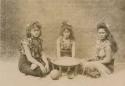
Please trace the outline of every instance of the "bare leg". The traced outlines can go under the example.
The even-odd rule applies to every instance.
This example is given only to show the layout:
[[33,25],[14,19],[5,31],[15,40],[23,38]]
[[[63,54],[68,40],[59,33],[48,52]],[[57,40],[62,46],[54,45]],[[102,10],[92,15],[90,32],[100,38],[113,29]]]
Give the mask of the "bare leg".
[[100,72],[102,77],[108,76],[111,72],[105,65],[101,64],[97,64],[96,67],[99,72]]
[[94,62],[86,62],[88,63],[84,64],[84,67],[91,68],[89,69],[93,68],[97,69],[101,75],[103,77],[104,77],[110,74],[111,73],[109,69],[104,65],[100,63]]

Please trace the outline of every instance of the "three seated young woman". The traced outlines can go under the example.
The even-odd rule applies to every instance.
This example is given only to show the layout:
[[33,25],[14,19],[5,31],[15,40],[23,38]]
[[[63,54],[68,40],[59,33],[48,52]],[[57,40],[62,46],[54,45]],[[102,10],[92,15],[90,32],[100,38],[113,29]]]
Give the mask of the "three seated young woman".
[[[42,33],[41,30],[41,25],[38,23],[40,22],[34,22],[28,26],[26,32],[27,38],[22,41],[21,42],[21,48],[19,64],[19,68],[20,72],[25,73],[23,74],[29,75],[41,77],[48,74],[50,71],[49,65],[48,58],[43,51],[42,46],[43,41],[42,40],[40,37]],[[88,61],[81,61],[81,63],[83,70],[84,74],[94,77],[102,76],[106,76],[114,71],[114,59],[113,57],[114,55],[117,51],[118,50],[117,45],[112,35],[108,29],[107,25],[105,23],[101,23],[97,25],[97,37],[98,35],[97,44],[97,51],[96,49],[97,54],[95,58],[93,59],[90,58]],[[61,28],[60,36],[58,37],[57,42],[57,56],[58,58],[69,57],[75,57],[75,40],[72,29],[72,26],[68,24],[65,22],[63,22]],[[68,68],[68,71],[74,71],[74,68]]]

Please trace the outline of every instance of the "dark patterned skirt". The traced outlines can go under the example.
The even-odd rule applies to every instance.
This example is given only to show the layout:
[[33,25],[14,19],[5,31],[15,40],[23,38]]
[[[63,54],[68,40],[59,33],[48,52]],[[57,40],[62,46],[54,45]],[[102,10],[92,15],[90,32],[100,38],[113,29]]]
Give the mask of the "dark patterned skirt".
[[[25,73],[23,74],[30,75],[40,77],[44,76],[44,75],[41,70],[40,67],[37,67],[37,68],[33,70],[31,69],[31,65],[32,63],[28,61],[26,55],[21,55],[19,61],[18,65],[20,72]],[[41,60],[39,58],[38,61],[42,63],[44,65],[46,64]]]
[[61,55],[62,57],[67,56],[68,57],[72,57],[72,53],[71,50],[61,50]]

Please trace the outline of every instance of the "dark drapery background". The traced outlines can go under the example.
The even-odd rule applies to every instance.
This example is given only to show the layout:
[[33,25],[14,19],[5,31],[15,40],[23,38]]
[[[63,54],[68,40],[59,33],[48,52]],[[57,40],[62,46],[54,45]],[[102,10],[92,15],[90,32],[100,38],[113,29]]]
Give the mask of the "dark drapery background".
[[59,34],[61,22],[65,20],[69,22],[68,23],[72,25],[76,40],[76,57],[82,58],[91,56],[94,52],[94,48],[96,37],[96,24],[99,22],[104,21],[109,24],[109,27],[117,42],[119,47],[119,51],[116,58],[119,61],[125,61],[125,52],[124,54],[125,49],[124,44],[125,46],[125,19],[124,21],[125,15],[125,1],[123,0],[1,0],[1,28],[0,27],[1,35],[0,48],[1,48],[0,52],[1,56],[0,58],[9,60],[10,59],[17,59],[19,58],[19,54],[18,50],[20,45],[20,41],[25,35],[25,28],[28,23],[38,20],[42,25],[43,29],[42,30],[43,34],[42,37],[44,41],[44,44],[43,44],[45,52],[51,56],[55,56],[56,54],[56,40]]

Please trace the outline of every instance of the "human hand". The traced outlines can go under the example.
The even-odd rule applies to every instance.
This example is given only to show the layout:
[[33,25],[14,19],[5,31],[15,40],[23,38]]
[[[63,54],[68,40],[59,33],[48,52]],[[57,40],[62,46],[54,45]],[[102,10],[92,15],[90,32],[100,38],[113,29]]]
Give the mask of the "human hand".
[[50,70],[49,65],[47,63],[45,66],[46,72],[49,72]]
[[44,66],[42,65],[40,65],[40,68],[43,73],[46,73],[46,70]]
[[38,66],[35,64],[31,64],[31,70],[33,70],[37,68]]
[[50,61],[54,61],[59,58],[55,57],[54,57],[50,59],[52,60]]

